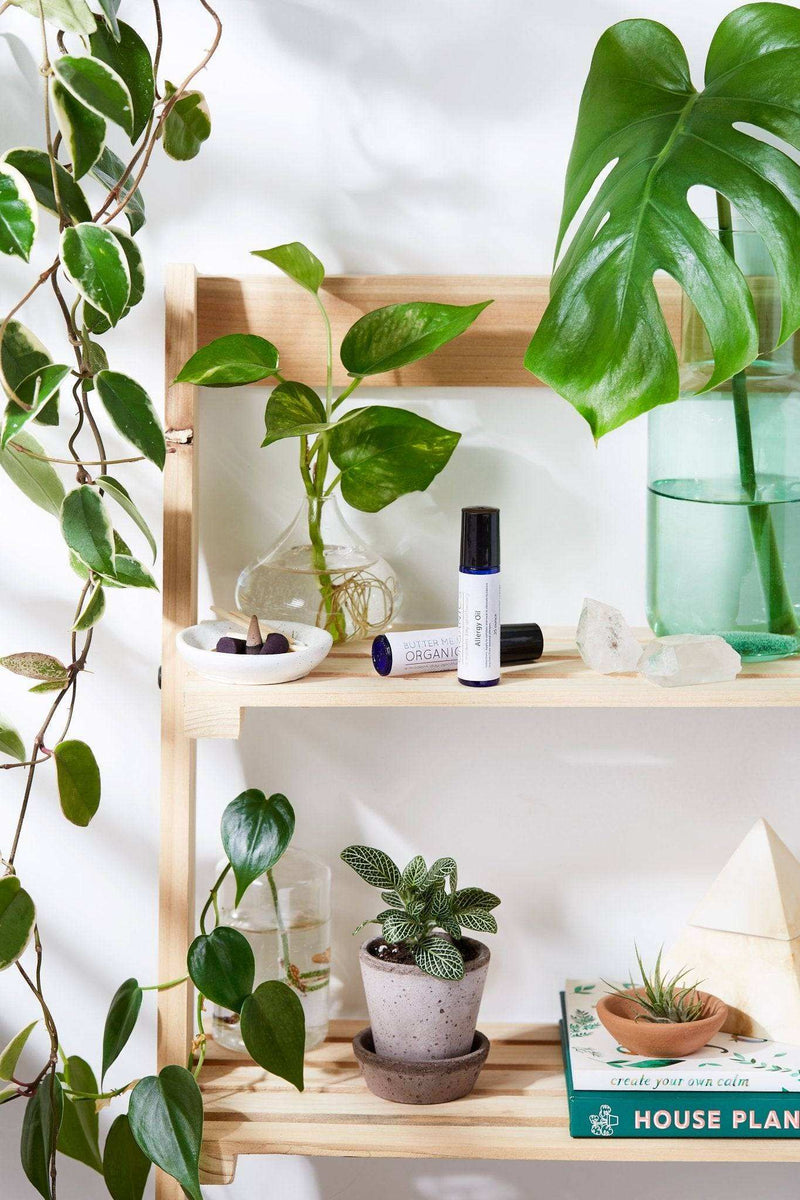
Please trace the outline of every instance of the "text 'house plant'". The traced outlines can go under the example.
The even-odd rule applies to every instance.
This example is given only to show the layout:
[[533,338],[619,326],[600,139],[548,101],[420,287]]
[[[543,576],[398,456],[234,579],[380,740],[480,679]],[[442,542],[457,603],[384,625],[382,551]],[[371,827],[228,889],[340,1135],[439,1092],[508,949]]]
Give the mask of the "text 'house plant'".
[[[343,404],[368,377],[403,368],[426,357],[467,330],[491,300],[465,306],[423,302],[393,304],[365,314],[345,334],[338,353],[352,381],[335,397],[332,381],[333,355],[331,324],[321,292],[326,275],[322,263],[303,244],[295,242],[252,253],[274,264],[315,299],[326,333],[326,384],[324,400],[307,383],[285,379],[279,369],[279,351],[273,343],[253,334],[224,335],[197,351],[179,373],[176,381],[221,388],[276,379],[266,405],[264,447],[287,438],[298,438],[300,472],[306,496],[297,518],[271,553],[241,574],[236,601],[242,611],[271,619],[301,619],[326,627],[336,641],[378,633],[394,616],[396,585],[388,565],[365,551],[336,509],[336,489],[350,506],[365,512],[376,512],[411,491],[424,491],[448,462],[461,436],[402,408],[372,405],[337,413]],[[332,532],[325,537],[325,522],[332,521]],[[312,589],[310,598],[303,593],[303,581]]]
[[490,956],[487,946],[462,934],[464,930],[493,934],[498,929],[492,910],[501,903],[497,896],[477,887],[457,888],[457,866],[453,858],[439,858],[429,868],[421,856],[415,856],[402,872],[385,852],[355,844],[343,850],[341,857],[368,884],[379,889],[385,909],[364,924],[379,923],[383,937],[368,941],[361,947],[360,960],[375,1050],[380,1055],[397,1060],[415,1061],[450,1058],[466,1054],[471,1049]]
[[[793,354],[787,371],[772,353],[791,339],[800,325],[800,167],[771,137],[800,148],[800,10],[785,4],[755,3],[734,10],[717,28],[707,56],[703,90],[694,87],[683,47],[667,27],[650,20],[626,20],[608,29],[597,45],[582,99],[567,175],[556,255],[577,217],[578,224],[553,276],[550,302],[526,354],[526,367],[570,401],[587,420],[596,439],[646,411],[659,410],[652,421],[675,422],[664,434],[675,455],[651,483],[651,573],[672,574],[677,595],[697,599],[671,607],[651,584],[651,620],[658,633],[711,632],[726,634],[743,657],[775,657],[797,649],[798,528],[800,463],[789,453],[798,417],[774,402],[776,391],[796,391]],[[678,399],[682,384],[678,360],[656,293],[654,274],[663,270],[681,285],[688,302],[684,352],[698,356],[686,389],[716,402],[691,410],[706,426],[680,425],[681,409],[660,410]],[[746,274],[739,267],[731,205],[766,249],[769,261]],[[717,230],[708,229],[690,205],[689,191],[699,186],[716,195]],[[704,602],[702,577],[730,598],[720,608]],[[671,521],[675,550],[667,562],[662,535]],[[700,437],[713,443],[707,457],[690,455]],[[764,275],[775,275],[763,305]],[[698,354],[698,328],[704,331],[705,345]]]

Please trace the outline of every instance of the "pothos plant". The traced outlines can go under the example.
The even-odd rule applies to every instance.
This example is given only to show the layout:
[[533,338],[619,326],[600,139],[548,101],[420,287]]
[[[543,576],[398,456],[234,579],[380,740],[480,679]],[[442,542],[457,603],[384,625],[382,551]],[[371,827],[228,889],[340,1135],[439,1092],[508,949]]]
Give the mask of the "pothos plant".
[[329,630],[336,642],[345,639],[349,621],[358,636],[366,633],[364,581],[351,572],[338,576],[329,570],[321,526],[323,502],[339,488],[346,503],[364,512],[376,513],[406,493],[425,490],[448,462],[461,436],[400,407],[370,405],[335,414],[367,378],[404,367],[426,357],[467,330],[491,300],[463,306],[419,301],[389,305],[363,315],[345,334],[338,353],[351,381],[336,397],[333,386],[333,348],[331,324],[321,292],[326,272],[319,259],[299,241],[251,252],[276,266],[315,299],[326,334],[326,383],[324,400],[305,382],[285,379],[279,369],[279,351],[273,343],[255,334],[236,334],[219,337],[193,354],[175,380],[219,389],[277,379],[266,404],[264,447],[290,437],[299,440],[299,469],[306,494],[311,561],[318,577],[321,601],[320,624]]
[[[758,495],[746,371],[758,354],[759,330],[752,294],[735,260],[731,204],[766,244],[776,272],[782,306],[778,345],[800,328],[800,166],[766,134],[800,149],[800,9],[780,3],[751,3],[734,10],[719,25],[708,52],[702,91],[693,85],[685,52],[674,33],[652,20],[625,20],[606,30],[597,45],[583,94],[567,174],[556,256],[584,201],[607,167],[552,278],[550,302],[527,350],[526,367],[571,402],[586,419],[596,439],[654,407],[674,401],[679,393],[678,360],[654,289],[654,272],[663,270],[679,283],[698,311],[710,340],[714,369],[701,390],[708,392],[730,379],[742,489],[751,500]],[[772,633],[796,634],[798,629],[767,504],[748,504],[755,557]],[[716,192],[718,235],[708,229],[689,205],[688,191],[699,184]]]
[[350,845],[342,851],[341,857],[365,882],[381,890],[381,898],[387,907],[376,916],[362,923],[354,932],[358,932],[368,924],[380,924],[385,944],[404,948],[419,969],[438,978],[456,980],[464,977],[464,958],[460,945],[464,929],[487,933],[497,933],[497,922],[491,911],[501,903],[496,895],[475,887],[457,889],[458,875],[456,861],[450,857],[439,858],[428,868],[423,856],[415,856],[402,872],[387,854],[375,848],[362,845]]
[[[0,320],[0,363],[7,402],[0,435],[0,465],[11,483],[58,521],[70,562],[80,580],[64,653],[15,647],[6,628],[2,666],[45,696],[43,716],[33,739],[25,738],[9,720],[0,721],[1,768],[22,778],[20,801],[3,851],[0,884],[0,969],[14,968],[26,985],[47,1034],[48,1052],[32,1074],[21,1072],[21,1054],[37,1022],[30,1019],[0,1054],[1,1104],[23,1103],[21,1165],[33,1188],[47,1200],[56,1198],[60,1154],[68,1155],[102,1174],[113,1200],[140,1200],[152,1162],[177,1179],[187,1195],[199,1200],[198,1162],[203,1110],[196,1078],[203,1057],[202,996],[207,996],[240,1011],[244,1035],[253,1055],[269,1069],[302,1087],[303,1017],[296,990],[281,982],[253,988],[252,952],[236,931],[206,927],[210,905],[204,909],[199,936],[190,949],[186,978],[146,987],[129,978],[114,996],[103,1033],[100,1083],[89,1063],[62,1045],[55,1007],[45,985],[45,937],[36,906],[16,868],[41,768],[54,769],[63,816],[77,826],[88,826],[101,803],[101,771],[90,746],[69,736],[82,676],[89,663],[96,626],[116,588],[155,588],[152,573],[130,549],[116,522],[129,521],[155,555],[155,541],[128,489],[110,469],[144,460],[162,469],[168,448],[153,405],[142,385],[109,363],[101,336],[128,316],[142,298],[146,279],[136,236],[146,220],[141,183],[160,148],[173,160],[193,159],[211,131],[205,98],[192,84],[218,46],[222,25],[208,0],[198,0],[198,14],[210,17],[210,47],[177,86],[162,79],[163,30],[160,0],[137,6],[136,16],[147,16],[150,41],[120,17],[121,0],[0,0],[0,15],[20,9],[30,16],[30,39],[41,64],[43,145],[8,148],[0,161],[0,252],[28,262],[41,245],[39,222],[51,215],[57,248],[37,269],[29,288]],[[105,1078],[131,1035],[145,991],[191,984],[199,988],[197,1061],[166,1066],[159,1075],[110,1087]],[[254,876],[276,862],[292,833],[294,817],[285,798],[246,792],[225,811],[222,840],[241,895]],[[64,353],[53,356],[23,320],[26,304],[46,288],[64,326]],[[97,1108],[129,1092],[128,1110],[117,1116],[100,1150]],[[131,457],[110,459],[104,441],[108,423],[134,448]],[[63,436],[64,450],[45,449],[30,431],[36,425]],[[216,912],[217,883],[208,902]]]

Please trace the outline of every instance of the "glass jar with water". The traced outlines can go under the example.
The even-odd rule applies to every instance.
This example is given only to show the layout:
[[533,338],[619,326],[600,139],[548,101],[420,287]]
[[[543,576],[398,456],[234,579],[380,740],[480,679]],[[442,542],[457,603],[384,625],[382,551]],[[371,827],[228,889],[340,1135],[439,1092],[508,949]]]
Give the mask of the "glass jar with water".
[[[780,345],[781,300],[771,261],[759,236],[749,231],[732,234],[736,261],[748,280],[759,328],[760,349],[757,358],[745,371],[703,395],[691,395],[653,410],[649,415],[648,619],[658,636],[679,633],[716,633],[725,637],[746,660],[768,660],[796,653],[800,647],[800,379],[797,335]],[[710,378],[713,360],[707,334],[693,305],[684,301],[681,392],[694,393]]]
[[[235,887],[231,873],[225,880],[219,892],[220,923],[238,929],[249,941],[255,957],[255,987],[266,980],[280,980],[293,988],[299,997],[305,1013],[306,1050],[311,1050],[325,1040],[328,1026],[330,964],[330,870],[327,865],[299,848],[289,847],[274,867],[250,885],[239,907],[234,907]],[[246,1052],[240,1033],[238,1014],[215,1005],[212,1022],[215,1039],[228,1049]]]

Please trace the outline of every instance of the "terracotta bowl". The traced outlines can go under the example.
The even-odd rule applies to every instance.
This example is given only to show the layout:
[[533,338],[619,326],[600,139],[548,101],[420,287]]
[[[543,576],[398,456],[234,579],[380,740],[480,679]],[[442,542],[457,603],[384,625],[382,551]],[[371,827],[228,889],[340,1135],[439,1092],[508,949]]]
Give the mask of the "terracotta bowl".
[[470,1053],[453,1058],[412,1062],[380,1056],[375,1053],[371,1030],[368,1026],[353,1038],[354,1053],[361,1066],[365,1082],[372,1093],[383,1099],[404,1104],[437,1104],[459,1099],[472,1091],[489,1052],[490,1044],[484,1033],[476,1031]]
[[[702,1048],[720,1031],[728,1016],[728,1006],[715,996],[699,990],[698,994],[704,1003],[704,1014],[698,1021],[682,1023],[658,1024],[635,1018],[642,1009],[632,1000],[620,995],[606,995],[599,1000],[596,1009],[598,1018],[619,1044],[633,1054],[663,1058],[682,1058]],[[641,994],[641,989],[635,989],[636,994]]]

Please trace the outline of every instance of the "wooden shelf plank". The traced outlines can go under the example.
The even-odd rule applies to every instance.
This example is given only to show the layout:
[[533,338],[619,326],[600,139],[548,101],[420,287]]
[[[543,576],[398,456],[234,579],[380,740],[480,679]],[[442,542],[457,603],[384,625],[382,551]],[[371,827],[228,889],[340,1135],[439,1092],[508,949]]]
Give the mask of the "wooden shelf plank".
[[[369,389],[401,386],[450,387],[533,387],[539,382],[522,366],[526,348],[541,319],[549,297],[550,276],[480,276],[388,275],[384,276],[333,276],[326,278],[322,294],[331,319],[334,347],[338,347],[348,328],[366,312],[389,304],[419,300],[465,305],[489,299],[494,301],[466,333],[428,358],[397,371],[369,377]],[[201,347],[219,336],[236,332],[256,334],[273,341],[280,349],[282,375],[316,386],[325,385],[325,354],[324,331],[313,297],[286,278],[268,274],[240,277],[199,276],[198,281],[198,343]],[[673,340],[680,342],[681,290],[669,277],[658,277],[658,293]],[[335,354],[333,383],[339,387],[351,382]]]
[[[788,707],[800,704],[800,658],[746,665],[740,677],[730,683],[664,689],[634,675],[601,676],[586,669],[577,652],[571,631],[563,629],[545,630],[545,653],[538,663],[504,669],[500,686],[482,690],[461,686],[453,672],[382,678],[372,668],[366,643],[356,643],[336,650],[307,678],[278,686],[252,687],[217,684],[190,673],[185,685],[184,714],[186,734],[195,738],[238,738],[244,710],[253,708],[402,707],[526,708],[535,707],[598,708],[695,708]],[[639,630],[642,641],[653,635]]]
[[349,1041],[364,1022],[333,1022],[329,1041],[306,1057],[306,1090],[301,1094],[263,1071],[245,1057],[214,1048],[200,1076],[206,1114],[200,1179],[206,1184],[231,1183],[239,1154],[285,1154],[368,1157],[606,1161],[709,1161],[725,1162],[800,1161],[800,1141],[735,1139],[573,1139],[569,1136],[567,1105],[556,1026],[485,1025],[493,1048],[473,1094],[446,1105],[410,1106],[388,1103],[372,1095],[364,1085]]

